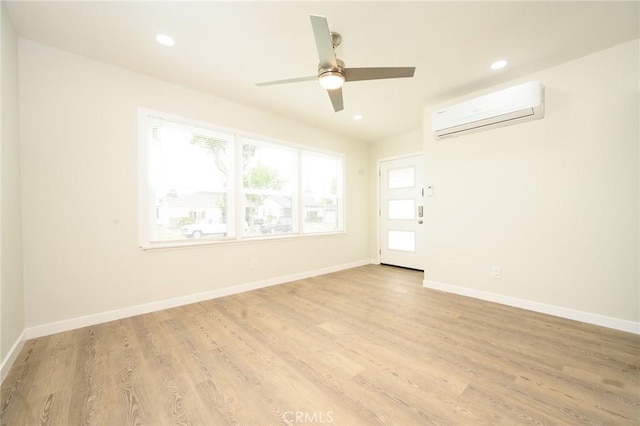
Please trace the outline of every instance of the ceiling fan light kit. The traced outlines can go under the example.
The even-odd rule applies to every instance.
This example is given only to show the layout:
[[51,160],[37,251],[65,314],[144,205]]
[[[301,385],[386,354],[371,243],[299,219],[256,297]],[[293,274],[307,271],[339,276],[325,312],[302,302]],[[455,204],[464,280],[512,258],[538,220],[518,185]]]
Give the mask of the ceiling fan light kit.
[[415,67],[360,68],[345,68],[344,62],[336,57],[335,48],[340,45],[342,38],[340,34],[329,31],[327,20],[322,16],[310,15],[319,61],[317,76],[295,78],[268,82],[256,83],[257,86],[264,86],[306,81],[317,79],[323,89],[327,90],[335,112],[343,110],[342,85],[346,82],[381,79],[414,77]]
[[333,90],[341,88],[345,80],[344,76],[340,72],[334,71],[328,71],[323,73],[319,77],[319,83],[321,87],[327,90]]

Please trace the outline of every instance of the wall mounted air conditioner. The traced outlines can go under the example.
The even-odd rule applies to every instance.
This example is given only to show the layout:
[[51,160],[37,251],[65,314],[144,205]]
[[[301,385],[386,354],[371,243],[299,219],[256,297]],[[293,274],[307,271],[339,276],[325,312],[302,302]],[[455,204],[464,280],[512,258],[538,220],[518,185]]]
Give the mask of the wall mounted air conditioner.
[[505,126],[532,120],[544,118],[544,86],[538,81],[533,81],[502,90],[447,107],[434,112],[431,118],[434,137],[438,140],[501,126]]

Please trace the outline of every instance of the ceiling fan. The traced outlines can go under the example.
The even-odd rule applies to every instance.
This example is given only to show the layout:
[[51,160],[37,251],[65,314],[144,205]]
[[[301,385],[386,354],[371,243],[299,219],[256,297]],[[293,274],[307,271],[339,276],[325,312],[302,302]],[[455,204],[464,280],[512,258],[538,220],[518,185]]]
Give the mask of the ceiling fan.
[[318,73],[312,76],[257,83],[256,86],[265,86],[308,81],[317,79],[322,87],[327,90],[335,112],[344,110],[342,90],[342,86],[345,82],[380,79],[414,77],[415,67],[346,68],[344,62],[336,57],[335,48],[340,45],[342,38],[338,33],[330,32],[326,17],[311,15],[310,17],[319,58]]

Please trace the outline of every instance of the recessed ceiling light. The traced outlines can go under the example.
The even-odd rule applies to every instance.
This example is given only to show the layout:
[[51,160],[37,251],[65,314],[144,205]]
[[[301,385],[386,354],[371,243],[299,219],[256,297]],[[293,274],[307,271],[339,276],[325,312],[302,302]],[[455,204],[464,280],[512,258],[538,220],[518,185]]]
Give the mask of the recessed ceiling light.
[[358,121],[362,120],[363,118],[364,117],[360,114],[356,114],[353,116],[353,120]]
[[170,47],[174,46],[175,42],[173,38],[167,35],[163,34],[157,34],[156,37],[157,42],[165,46]]
[[504,68],[507,64],[507,61],[505,60],[499,60],[494,62],[493,62],[490,67],[492,70],[496,70]]

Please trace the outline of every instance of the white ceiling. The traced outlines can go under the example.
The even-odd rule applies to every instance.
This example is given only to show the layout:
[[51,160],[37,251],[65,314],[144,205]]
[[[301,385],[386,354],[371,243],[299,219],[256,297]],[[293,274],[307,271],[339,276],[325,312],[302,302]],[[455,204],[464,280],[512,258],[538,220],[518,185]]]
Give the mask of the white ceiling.
[[[6,1],[7,9],[19,36],[227,99],[266,110],[361,140],[372,141],[420,128],[423,107],[517,78],[620,43],[639,37],[639,3],[603,1],[535,2],[460,2],[340,1],[322,2],[216,2],[212,1],[134,2],[14,2]],[[318,62],[309,14],[326,15],[331,30],[341,33],[343,41],[336,53],[349,67],[416,66],[415,78],[347,83],[343,89],[345,110],[334,113],[328,96],[315,81],[257,88],[254,83],[315,74]],[[154,36],[159,32],[174,36],[177,45],[168,49],[156,43]],[[509,59],[508,67],[498,72],[489,70],[490,62],[501,58]],[[354,122],[352,116],[358,112],[365,118]]]

